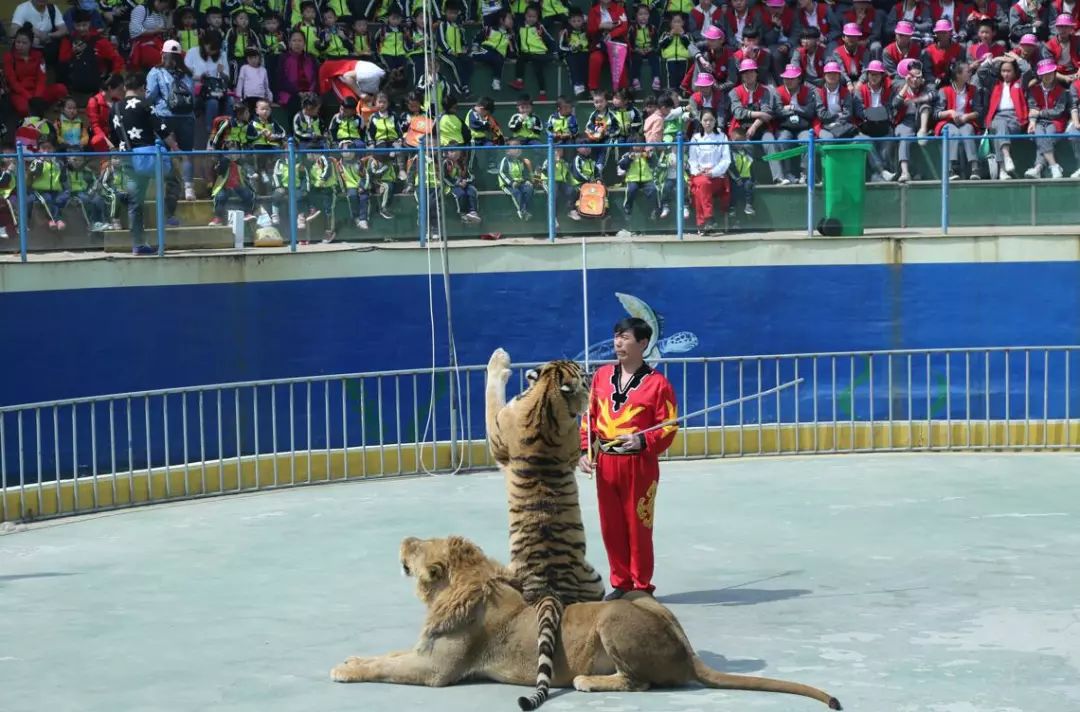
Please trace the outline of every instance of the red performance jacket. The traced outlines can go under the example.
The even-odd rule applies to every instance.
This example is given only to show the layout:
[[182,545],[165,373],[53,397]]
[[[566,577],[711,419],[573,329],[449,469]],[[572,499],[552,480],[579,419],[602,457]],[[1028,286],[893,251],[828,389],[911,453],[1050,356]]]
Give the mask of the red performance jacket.
[[[633,434],[677,417],[676,397],[670,382],[659,372],[644,364],[620,392],[617,387],[617,365],[610,364],[601,367],[593,377],[590,400],[589,417],[581,420],[581,447],[584,452],[592,442],[606,443],[614,440],[620,435]],[[644,449],[631,455],[656,458],[670,446],[678,429],[677,423],[643,434]],[[586,426],[591,426],[591,434]]]

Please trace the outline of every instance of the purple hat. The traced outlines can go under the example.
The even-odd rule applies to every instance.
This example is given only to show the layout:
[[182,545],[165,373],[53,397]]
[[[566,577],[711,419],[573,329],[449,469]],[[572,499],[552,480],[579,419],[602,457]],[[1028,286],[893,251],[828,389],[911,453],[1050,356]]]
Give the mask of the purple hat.
[[1071,16],[1063,13],[1058,15],[1055,21],[1055,27],[1074,27],[1075,25],[1073,21]]
[[1021,37],[1019,44],[1038,47],[1040,44],[1037,38],[1034,34],[1026,34]]
[[711,25],[702,32],[702,36],[707,40],[721,40],[725,38],[725,35],[722,29],[714,25]]
[[908,71],[911,64],[916,62],[917,60],[910,58],[905,58],[898,63],[897,68],[897,73],[899,77],[904,78],[908,76],[909,71]]
[[842,73],[842,68],[839,63],[834,61],[830,61],[825,64],[823,69],[823,73]]
[[1038,62],[1036,72],[1040,76],[1057,72],[1057,65],[1055,61],[1051,59],[1044,59]]
[[866,66],[866,71],[869,72],[886,73],[886,69],[883,63],[879,60],[873,60]]
[[942,19],[937,21],[934,25],[933,30],[935,32],[953,32],[953,26],[950,20]]
[[897,23],[894,33],[897,35],[913,36],[915,32],[913,25],[908,20],[902,20]]
[[797,64],[790,64],[786,66],[781,75],[781,79],[796,79],[802,77],[802,72],[801,67]]
[[785,4],[784,0],[765,0],[765,6],[773,8],[782,8]]
[[715,85],[715,80],[712,74],[705,72],[700,72],[695,78],[693,83],[695,87],[711,87]]
[[752,59],[742,59],[738,67],[738,72],[740,73],[748,71],[758,71],[758,65],[756,61]]
[[853,37],[862,37],[862,33],[861,29],[859,25],[855,23],[848,23],[843,26],[843,35]]

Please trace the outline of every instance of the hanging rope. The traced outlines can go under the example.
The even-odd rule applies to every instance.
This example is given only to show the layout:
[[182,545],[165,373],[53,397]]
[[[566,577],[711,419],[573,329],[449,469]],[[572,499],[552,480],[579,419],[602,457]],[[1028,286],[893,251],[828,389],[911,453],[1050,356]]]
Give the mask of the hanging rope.
[[[588,299],[588,288],[587,245],[585,236],[583,233],[581,237],[582,265],[582,291],[584,346],[584,369],[588,379],[591,375],[589,360],[590,358]],[[587,456],[590,464],[593,460],[592,451],[592,435],[591,424],[592,386],[591,379],[587,386],[589,390],[588,404],[585,413],[585,420],[587,439]],[[584,473],[589,480],[593,478],[592,473]],[[554,166],[549,169],[554,171]]]

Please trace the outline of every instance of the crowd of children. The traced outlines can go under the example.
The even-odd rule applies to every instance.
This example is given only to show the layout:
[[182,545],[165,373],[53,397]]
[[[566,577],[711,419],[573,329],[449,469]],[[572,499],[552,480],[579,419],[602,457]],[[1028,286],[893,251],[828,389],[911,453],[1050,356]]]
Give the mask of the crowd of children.
[[[765,141],[763,152],[775,153],[779,141],[821,137],[912,137],[870,154],[870,180],[912,180],[914,151],[931,134],[950,131],[951,178],[1017,177],[1008,133],[1035,135],[1036,161],[1023,175],[1064,177],[1054,149],[1062,139],[1080,140],[1080,1],[1020,0],[1007,8],[991,0],[836,0],[653,0],[631,4],[604,0],[494,0],[224,0],[206,0],[171,11],[173,0],[156,0],[151,7],[104,0],[96,11],[81,3],[67,60],[105,43],[119,48],[97,64],[107,74],[125,57],[128,71],[154,65],[152,48],[178,42],[190,69],[205,36],[224,37],[226,87],[207,74],[194,90],[203,107],[227,93],[237,100],[212,103],[221,116],[207,118],[209,148],[223,151],[213,167],[214,224],[223,223],[230,200],[249,214],[265,206],[280,223],[292,184],[300,188],[300,227],[323,214],[327,241],[336,238],[340,197],[356,230],[368,230],[374,213],[388,219],[395,194],[421,194],[453,204],[463,223],[481,221],[473,171],[479,166],[493,175],[520,220],[530,220],[536,192],[554,182],[558,214],[581,220],[583,192],[607,202],[604,181],[623,184],[622,214],[629,217],[640,204],[656,219],[670,216],[677,181],[694,182],[687,163],[675,157],[674,138],[699,136],[705,114],[713,116],[711,140]],[[50,229],[64,229],[63,210],[69,202],[80,204],[91,231],[114,228],[123,194],[123,164],[72,158],[37,158],[29,164],[33,203],[45,211]],[[42,96],[30,97],[16,139],[41,152],[117,149],[110,106],[124,96],[115,76],[105,80],[82,114],[76,98],[65,98],[54,122]],[[377,63],[400,87],[324,103],[318,65],[342,60]],[[473,94],[476,67],[487,67],[492,95],[501,93],[507,61],[512,59],[516,112],[502,124],[495,118],[495,98]],[[741,147],[727,169],[724,203],[737,188],[746,214],[753,214],[752,152]],[[767,162],[772,181],[781,185],[806,181],[806,158]],[[414,150],[422,138],[447,148],[421,177]],[[549,66],[557,62],[568,80],[548,111]],[[558,148],[551,167],[536,148],[550,137],[558,144],[586,144],[573,150]],[[291,136],[302,153],[294,176],[280,152]],[[538,105],[521,92],[528,74],[533,75]],[[292,108],[285,126],[273,121],[274,106]],[[587,120],[580,121],[577,111],[582,100],[592,101]],[[993,141],[989,157],[978,145],[983,135]],[[22,64],[5,64],[5,74],[20,75]],[[611,88],[599,86],[606,66]],[[425,47],[438,61],[425,64]],[[38,49],[24,53],[30,67]]]

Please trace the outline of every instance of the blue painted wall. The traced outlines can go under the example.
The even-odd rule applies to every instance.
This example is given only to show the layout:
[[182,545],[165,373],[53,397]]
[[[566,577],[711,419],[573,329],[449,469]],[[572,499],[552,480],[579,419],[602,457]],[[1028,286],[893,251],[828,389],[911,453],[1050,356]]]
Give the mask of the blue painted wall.
[[[0,294],[0,364],[0,404],[254,379],[431,366],[427,279],[422,276],[25,292]],[[593,270],[589,273],[591,342],[608,339],[611,324],[626,314],[613,293],[626,291],[648,302],[665,319],[664,334],[689,329],[701,340],[691,356],[996,345],[1080,343],[1080,262],[1016,263],[610,270]],[[453,275],[451,281],[457,349],[462,364],[483,364],[494,347],[505,346],[518,362],[576,355],[582,350],[581,274],[577,271]],[[435,278],[438,362],[446,360],[441,281]]]
[[[158,388],[281,377],[426,367],[432,363],[426,275],[256,283],[45,291],[0,294],[0,403],[7,404]],[[611,325],[626,314],[614,292],[632,293],[649,303],[664,319],[664,334],[691,330],[700,342],[687,356],[1013,345],[1080,344],[1080,262],[1015,263],[592,270],[589,274],[591,343],[609,338]],[[841,362],[834,381],[829,362],[818,363],[820,409],[828,417],[834,404],[840,417],[884,419],[892,402],[894,418],[965,417],[960,392],[966,377],[991,400],[976,398],[971,411],[1001,417],[1008,371],[1011,417],[1043,413],[1043,401],[1025,404],[1015,397],[1027,377],[1048,386],[1047,412],[1060,417],[1068,400],[1074,416],[1080,406],[1080,359],[1072,359],[1072,394],[1063,390],[1064,360],[1028,366],[1017,356],[1009,365],[991,358],[991,382],[983,384],[984,360],[972,364],[973,377],[958,363],[932,362],[929,397],[909,401],[889,391],[927,391],[926,364],[915,363],[910,389],[906,374],[894,373],[890,390],[887,362]],[[456,274],[451,279],[456,339],[460,364],[482,364],[497,345],[508,349],[517,362],[576,356],[583,348],[580,271]],[[312,448],[345,443],[340,425],[342,402],[355,426],[348,435],[348,445],[376,442],[381,424],[372,416],[378,399],[369,382],[362,396],[357,381],[313,393]],[[218,455],[216,403],[205,403],[207,429],[203,438],[178,431],[184,398],[170,399],[169,431],[167,459],[163,447],[145,448],[146,404],[133,404],[134,449],[116,455],[118,468],[181,462],[185,441],[192,456],[204,447],[207,458]],[[270,389],[262,390],[257,408],[250,391],[226,398],[222,409],[220,454],[251,453],[257,430],[264,453],[275,433],[268,417]],[[74,417],[78,447],[72,446],[70,410],[57,413],[61,443],[53,447],[51,412],[43,414],[41,479],[91,472],[89,408]],[[813,393],[806,387],[762,403],[713,414],[710,424],[746,422],[811,419]],[[407,406],[396,423],[387,414],[381,425],[385,442],[412,439],[426,418],[430,384],[422,378],[414,390],[421,411],[413,414],[411,385],[401,395]],[[306,394],[299,391],[294,427],[278,422],[279,448],[307,446]],[[684,412],[704,406],[699,371],[688,372],[685,392],[681,371],[671,373]],[[741,375],[742,394],[794,378],[794,363],[787,363],[779,375],[767,363],[760,382],[752,369]],[[740,377],[732,365],[719,392],[720,367],[709,374],[711,404],[739,395]],[[437,360],[446,364],[446,334],[441,279],[435,278]],[[482,436],[482,373],[471,378],[473,436]],[[10,416],[4,423],[9,483],[17,461],[17,425]],[[36,460],[36,423],[24,421],[23,449],[27,462]],[[148,404],[152,433],[165,428],[161,401]],[[115,455],[98,448],[97,469],[107,471]],[[97,433],[106,434],[109,414],[95,410]],[[810,377],[814,364],[800,361],[801,376]],[[331,403],[331,426],[324,424],[323,404]],[[113,414],[121,432],[128,415]],[[193,416],[198,402],[189,397],[186,404]],[[289,392],[278,388],[279,405]],[[869,381],[877,383],[871,404]],[[436,390],[445,399],[445,381]]]

